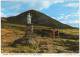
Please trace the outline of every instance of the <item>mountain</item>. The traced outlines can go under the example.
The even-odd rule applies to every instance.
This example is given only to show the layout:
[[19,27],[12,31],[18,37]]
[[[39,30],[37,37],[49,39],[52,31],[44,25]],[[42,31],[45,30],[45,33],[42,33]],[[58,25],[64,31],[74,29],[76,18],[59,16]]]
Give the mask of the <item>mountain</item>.
[[26,25],[26,20],[27,22],[26,18],[27,20],[27,15],[30,11],[32,18],[32,24],[35,25],[45,26],[55,28],[74,28],[66,24],[64,24],[50,17],[45,14],[35,10],[29,10],[27,11],[22,13],[16,16],[9,17],[5,18],[3,16],[2,21],[3,22],[6,18],[6,22],[16,24]]

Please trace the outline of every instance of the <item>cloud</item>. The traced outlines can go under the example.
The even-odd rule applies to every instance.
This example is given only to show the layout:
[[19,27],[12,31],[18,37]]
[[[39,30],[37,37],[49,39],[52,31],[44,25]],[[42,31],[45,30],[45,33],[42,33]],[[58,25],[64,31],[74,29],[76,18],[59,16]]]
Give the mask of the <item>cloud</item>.
[[49,8],[52,4],[61,3],[63,3],[65,1],[63,0],[58,1],[60,0],[31,0],[26,2],[30,4],[29,5],[31,8],[40,10]]
[[65,2],[79,2],[79,0],[65,0]]
[[[20,2],[21,4],[20,5],[23,4],[28,4],[29,8],[40,10],[48,8],[53,4],[62,3],[65,1],[63,0],[3,0],[1,1],[5,1],[14,2],[12,3],[16,2]],[[13,7],[15,6],[12,7],[15,8],[17,6]],[[18,6],[19,6],[19,5],[18,5]]]
[[[28,4],[29,8],[40,10],[49,8],[51,5],[59,3],[63,3],[70,2],[64,5],[67,7],[78,7],[79,5],[80,4],[73,2],[78,0],[3,0],[1,1],[5,1],[14,2],[12,3],[16,2],[20,2],[20,4],[19,3],[16,3],[20,5],[17,6],[21,5],[22,4]],[[13,6],[13,8],[16,8],[16,6]],[[19,8],[20,7],[18,7],[18,8]]]
[[48,1],[43,1],[42,4],[43,7],[48,8],[50,4],[50,2]]
[[63,19],[63,18],[67,20],[69,20],[71,17],[71,20],[74,16],[75,19],[75,17],[79,17],[79,13],[74,13],[66,15],[64,14],[60,14],[62,15],[57,18],[59,19]]
[[9,9],[18,9],[16,10],[20,9],[20,6],[22,5],[18,4],[15,4],[15,7],[14,5],[9,7]]
[[80,24],[80,20],[78,19],[74,20],[70,21],[72,22],[67,22],[70,24]]
[[76,19],[74,23],[76,23],[80,24],[80,20],[78,19],[77,21]]
[[69,3],[64,6],[71,7],[79,7],[79,3]]
[[63,14],[62,14],[58,17],[56,18],[60,20],[62,19],[66,16]]
[[6,17],[6,16],[2,11],[0,14],[0,17]]
[[78,13],[73,13],[66,15],[64,14],[60,14],[62,15],[57,18],[57,19],[63,23],[71,25],[75,25],[78,26],[80,24],[79,15]]
[[[79,13],[71,13],[69,14],[61,14],[61,15],[56,17],[55,19],[56,19],[61,22],[65,24],[67,24],[73,26],[78,27],[78,26],[80,23],[79,17]],[[53,16],[53,18],[54,18],[54,17]]]
[[20,1],[18,0],[0,0],[3,1]]

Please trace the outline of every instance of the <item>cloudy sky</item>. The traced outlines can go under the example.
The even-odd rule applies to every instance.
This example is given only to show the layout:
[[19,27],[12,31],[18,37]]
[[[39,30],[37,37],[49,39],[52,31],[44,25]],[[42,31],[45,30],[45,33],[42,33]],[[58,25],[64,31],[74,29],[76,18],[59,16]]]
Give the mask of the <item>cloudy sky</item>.
[[0,1],[1,3],[1,16],[4,17],[14,16],[26,11],[30,9],[34,9],[44,13],[51,17],[56,19],[57,20],[58,20],[63,23],[68,24],[72,26],[77,27],[79,26],[79,10],[78,12],[79,6],[79,0],[2,0]]

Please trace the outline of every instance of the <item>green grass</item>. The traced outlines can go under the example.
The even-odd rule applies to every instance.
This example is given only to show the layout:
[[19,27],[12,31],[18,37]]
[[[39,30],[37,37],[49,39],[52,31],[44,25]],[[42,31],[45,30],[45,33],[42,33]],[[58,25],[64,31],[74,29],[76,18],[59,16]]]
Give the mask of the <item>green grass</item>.
[[79,35],[79,30],[77,29],[61,29],[58,31],[65,33],[66,34],[75,35]]

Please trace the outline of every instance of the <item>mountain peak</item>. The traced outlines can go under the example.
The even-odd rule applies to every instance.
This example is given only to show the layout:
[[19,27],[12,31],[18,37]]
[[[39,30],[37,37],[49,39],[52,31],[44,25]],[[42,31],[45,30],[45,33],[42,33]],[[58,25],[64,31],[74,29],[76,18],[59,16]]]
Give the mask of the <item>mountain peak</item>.
[[36,11],[38,10],[31,9],[29,10],[27,11]]
[[25,16],[29,13],[31,13],[33,15],[37,13],[42,13],[38,11],[33,9],[29,9],[31,10],[28,10],[18,15],[19,16],[24,16],[25,14]]

